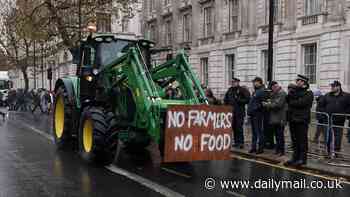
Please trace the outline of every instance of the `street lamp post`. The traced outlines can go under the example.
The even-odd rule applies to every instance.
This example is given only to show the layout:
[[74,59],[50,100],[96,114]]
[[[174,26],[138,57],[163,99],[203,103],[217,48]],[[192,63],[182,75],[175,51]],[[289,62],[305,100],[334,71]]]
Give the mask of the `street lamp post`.
[[269,26],[268,43],[268,68],[267,72],[268,76],[267,75],[268,83],[269,85],[273,79],[273,45],[274,27],[274,6],[274,0],[269,0]]
[[78,0],[78,16],[79,20],[78,18],[79,22],[78,20],[79,26],[79,42],[82,38],[82,34],[81,30],[82,26],[82,15],[81,10],[82,12],[81,7],[81,0]]
[[42,85],[43,90],[44,88],[44,42],[42,42],[41,45],[41,71]]
[[33,74],[34,78],[34,88],[35,90],[37,86],[36,73],[36,42],[34,39],[33,44],[33,55],[34,53],[33,57],[34,55],[33,60],[33,68],[34,76]]
[[47,77],[49,81],[49,90],[52,91],[52,70],[54,66],[55,62],[54,60],[50,60],[49,63],[49,67],[47,71]]

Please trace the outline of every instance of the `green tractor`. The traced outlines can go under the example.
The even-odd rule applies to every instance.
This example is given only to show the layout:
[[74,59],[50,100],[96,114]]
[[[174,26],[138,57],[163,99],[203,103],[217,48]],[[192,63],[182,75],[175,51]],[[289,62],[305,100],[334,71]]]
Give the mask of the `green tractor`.
[[[55,99],[53,121],[53,133],[56,145],[60,149],[71,148],[71,144],[78,144],[79,151],[82,157],[90,162],[97,162],[106,165],[112,163],[121,145],[137,150],[147,147],[153,141],[159,144],[159,149],[162,156],[164,155],[164,129],[167,107],[171,105],[191,105],[206,104],[207,100],[200,83],[191,69],[184,51],[178,53],[175,58],[160,65],[151,65],[151,55],[155,50],[152,41],[132,39],[123,39],[114,34],[92,34],[85,40],[81,41],[79,48],[73,50],[73,62],[77,64],[77,76],[60,78],[55,85]],[[169,85],[176,86],[177,94],[172,96],[167,92]]]

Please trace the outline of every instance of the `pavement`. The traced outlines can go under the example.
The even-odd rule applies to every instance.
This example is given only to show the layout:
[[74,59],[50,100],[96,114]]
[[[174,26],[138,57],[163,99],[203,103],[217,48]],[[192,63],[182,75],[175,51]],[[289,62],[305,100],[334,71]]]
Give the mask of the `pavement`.
[[[317,142],[311,140],[316,132],[316,126],[310,124],[309,133],[309,144],[308,161],[307,165],[303,166],[298,169],[309,171],[316,171],[321,173],[330,175],[350,180],[350,142],[349,144],[345,135],[347,131],[344,131],[344,135],[342,145],[342,150],[337,154],[341,154],[341,158],[330,158],[327,153],[325,144],[321,141]],[[289,129],[288,126],[285,130],[286,150],[286,155],[280,157],[274,154],[275,150],[265,149],[263,154],[251,154],[249,153],[251,141],[251,130],[250,125],[246,124],[244,129],[245,141],[244,149],[236,148],[232,148],[232,152],[239,155],[250,158],[258,159],[272,163],[282,165],[291,158],[292,154],[291,141]]]
[[[232,154],[232,160],[226,161],[207,161],[171,164],[165,165],[160,163],[159,155],[155,143],[139,155],[130,155],[122,151],[121,159],[111,166],[99,167],[88,164],[82,161],[77,153],[73,151],[57,151],[52,140],[50,122],[50,117],[38,113],[34,115],[23,112],[11,112],[7,120],[0,123],[0,196],[16,196],[20,197],[37,196],[85,196],[89,197],[102,196],[148,196],[152,197],[163,196],[224,197],[228,196],[243,197],[255,197],[262,196],[277,197],[281,196],[302,197],[316,196],[321,197],[348,197],[350,190],[350,182],[342,181],[341,188],[324,187],[332,182],[336,182],[337,178],[324,173],[287,168],[280,165],[249,157],[244,157],[239,154]],[[268,184],[274,181],[295,181],[300,184],[304,180],[307,186],[299,190],[296,185],[292,188],[282,188],[272,187]],[[317,190],[309,187],[311,182],[316,182],[323,185]],[[231,181],[226,189],[225,181]],[[248,180],[249,187],[244,187]],[[235,186],[232,182],[240,184]]]

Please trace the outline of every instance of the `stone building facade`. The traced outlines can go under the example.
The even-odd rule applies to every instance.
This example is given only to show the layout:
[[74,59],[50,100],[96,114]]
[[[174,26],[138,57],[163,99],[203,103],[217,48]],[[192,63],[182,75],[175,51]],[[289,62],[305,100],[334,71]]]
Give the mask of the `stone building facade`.
[[[190,62],[198,75],[202,83],[213,89],[217,96],[222,97],[229,86],[232,78],[239,77],[244,85],[251,86],[250,82],[256,75],[266,79],[267,75],[267,55],[269,0],[144,0],[143,5],[143,31],[145,36],[156,41],[159,48],[171,48],[172,50],[158,54],[154,58],[159,62],[163,61],[181,48],[186,48],[189,53]],[[274,55],[273,78],[281,83],[285,87],[294,80],[298,73],[304,74],[311,79],[311,88],[327,91],[330,80],[341,80],[344,90],[349,90],[350,80],[349,66],[350,62],[350,0],[275,0],[274,35]]]

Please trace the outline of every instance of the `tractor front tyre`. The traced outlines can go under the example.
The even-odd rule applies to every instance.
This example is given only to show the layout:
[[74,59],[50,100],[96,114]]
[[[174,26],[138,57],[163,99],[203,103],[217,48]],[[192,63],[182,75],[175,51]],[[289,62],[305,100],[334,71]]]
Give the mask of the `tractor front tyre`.
[[72,131],[72,119],[73,107],[69,105],[68,100],[68,95],[63,85],[57,89],[56,94],[56,98],[54,102],[53,124],[53,134],[55,142],[56,145],[58,149],[66,149],[71,148],[72,142],[71,129]]
[[109,130],[108,132],[109,125],[106,117],[104,111],[98,108],[94,107],[87,107],[83,112],[81,116],[79,131],[79,151],[82,158],[89,163],[93,163],[101,165],[108,165],[113,163],[116,153],[116,149],[111,149],[108,142]]

